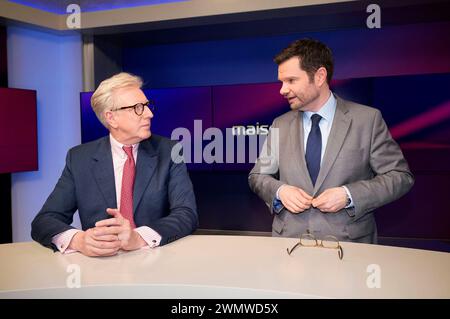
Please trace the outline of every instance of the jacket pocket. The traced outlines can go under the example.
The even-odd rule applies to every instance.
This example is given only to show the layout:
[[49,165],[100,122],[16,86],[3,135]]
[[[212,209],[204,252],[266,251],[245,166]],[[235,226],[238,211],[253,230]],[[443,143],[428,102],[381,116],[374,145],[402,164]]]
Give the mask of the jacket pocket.
[[374,232],[375,230],[375,221],[373,215],[374,214],[368,214],[368,216],[358,221],[347,225],[346,227],[349,238],[354,240],[359,238],[364,237]]

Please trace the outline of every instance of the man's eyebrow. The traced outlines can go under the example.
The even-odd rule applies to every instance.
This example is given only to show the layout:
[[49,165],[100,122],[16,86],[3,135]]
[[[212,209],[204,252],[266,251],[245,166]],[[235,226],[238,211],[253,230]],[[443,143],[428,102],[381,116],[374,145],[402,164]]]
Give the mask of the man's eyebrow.
[[283,77],[278,77],[278,78],[280,81],[285,80],[298,79],[298,77],[296,76],[287,76]]

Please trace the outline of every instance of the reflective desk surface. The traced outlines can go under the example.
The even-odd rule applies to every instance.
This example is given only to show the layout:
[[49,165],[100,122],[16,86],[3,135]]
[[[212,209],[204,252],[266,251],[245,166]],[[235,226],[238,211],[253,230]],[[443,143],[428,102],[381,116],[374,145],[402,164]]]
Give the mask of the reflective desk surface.
[[336,249],[299,247],[289,256],[285,250],[297,243],[299,239],[243,236],[225,236],[191,235],[162,247],[121,253],[112,257],[86,257],[78,253],[63,255],[32,242],[0,245],[0,298],[450,298],[450,253],[375,245],[348,243],[341,243],[345,257],[340,261]]

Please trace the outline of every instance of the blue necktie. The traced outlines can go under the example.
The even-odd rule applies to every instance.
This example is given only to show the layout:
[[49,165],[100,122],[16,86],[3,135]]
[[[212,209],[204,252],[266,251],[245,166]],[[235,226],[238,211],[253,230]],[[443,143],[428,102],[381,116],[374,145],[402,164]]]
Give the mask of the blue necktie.
[[317,177],[319,173],[320,168],[321,156],[322,138],[319,123],[322,118],[319,114],[315,114],[311,116],[312,123],[311,130],[308,137],[307,141],[306,152],[306,162],[307,166],[313,185],[315,185]]

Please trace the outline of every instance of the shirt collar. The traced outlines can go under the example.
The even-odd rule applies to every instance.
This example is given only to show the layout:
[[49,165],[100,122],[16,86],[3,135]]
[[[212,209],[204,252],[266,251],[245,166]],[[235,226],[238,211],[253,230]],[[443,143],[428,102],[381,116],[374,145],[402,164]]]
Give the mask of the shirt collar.
[[333,93],[330,90],[330,96],[324,105],[320,108],[318,112],[309,112],[311,111],[304,112],[308,119],[310,119],[313,114],[318,114],[324,119],[328,122],[331,122],[334,116],[335,111],[336,107],[336,99]]
[[[110,134],[109,136],[110,138],[111,148],[113,153],[118,154],[123,157],[125,157],[127,156],[122,147],[126,145],[119,142]],[[131,145],[133,148],[133,152],[136,151],[137,146],[138,148],[139,143],[138,143]]]

